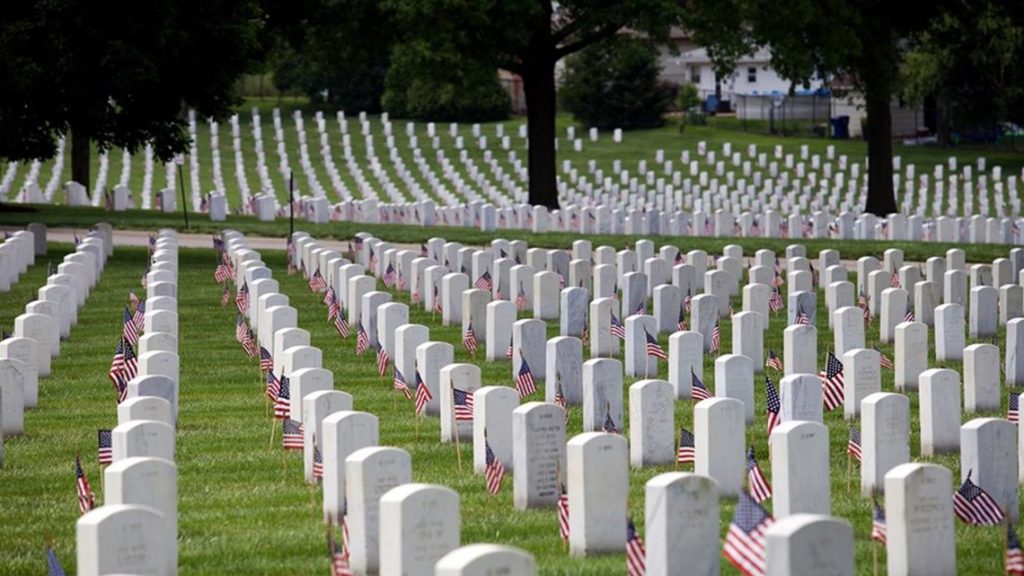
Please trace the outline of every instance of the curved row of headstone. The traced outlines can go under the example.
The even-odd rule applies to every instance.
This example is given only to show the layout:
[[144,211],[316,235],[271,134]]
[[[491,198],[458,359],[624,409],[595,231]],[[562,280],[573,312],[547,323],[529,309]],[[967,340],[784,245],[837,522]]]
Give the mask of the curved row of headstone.
[[[704,272],[704,293],[692,298],[692,325],[705,334],[676,329],[681,299],[666,298],[673,285],[661,283],[648,292],[648,275],[665,282],[668,263],[652,261],[665,256],[676,262],[672,249],[645,260],[645,273],[635,272],[630,249],[615,253],[617,269],[608,269],[613,304],[621,284],[624,317],[654,294],[656,309],[671,299],[669,372],[687,382],[674,381],[642,380],[631,386],[629,447],[600,433],[607,420],[622,428],[623,366],[617,359],[595,358],[581,364],[582,342],[569,335],[546,341],[543,318],[559,318],[563,335],[571,328],[573,293],[591,284],[591,277],[575,273],[586,282],[558,291],[559,264],[567,255],[496,240],[491,249],[551,270],[533,274],[533,319],[517,320],[510,302],[490,302],[486,291],[469,287],[469,274],[436,269],[439,261],[481,277],[495,254],[430,240],[419,257],[363,234],[356,243],[355,259],[383,278],[412,268],[413,281],[395,283],[412,291],[421,272],[425,303],[439,292],[444,322],[478,326],[485,307],[488,330],[510,324],[518,366],[533,352],[532,375],[547,378],[546,403],[519,404],[510,387],[480,388],[480,369],[472,364],[453,364],[451,344],[409,342],[399,318],[392,359],[414,346],[423,381],[439,399],[443,441],[452,441],[456,429],[474,442],[474,459],[478,473],[484,428],[489,432],[487,442],[509,470],[545,465],[540,454],[526,454],[538,441],[525,432],[531,410],[551,412],[545,420],[563,421],[553,396],[564,391],[564,403],[578,402],[581,372],[584,435],[555,450],[547,467],[568,470],[570,510],[580,505],[622,511],[628,483],[608,489],[606,477],[626,475],[627,459],[635,466],[671,463],[675,456],[673,413],[667,409],[695,377],[682,369],[698,370],[707,347],[707,326],[732,316],[734,351],[715,359],[715,397],[694,405],[696,470],[714,480],[721,495],[741,493],[749,464],[743,434],[734,434],[754,421],[754,374],[763,359],[761,315],[768,319],[768,306],[731,315],[727,302],[739,285],[730,273],[746,268],[738,246],[727,247],[717,270]],[[1017,516],[1018,449],[1017,428],[1004,418],[977,418],[961,425],[960,375],[950,369],[928,369],[928,324],[908,317],[908,289],[923,297],[915,306],[922,315],[931,307],[939,359],[964,359],[966,411],[998,410],[1002,404],[998,347],[984,342],[964,347],[963,296],[967,288],[962,250],[951,250],[944,259],[929,261],[929,276],[944,278],[946,303],[938,306],[934,288],[915,266],[904,266],[901,250],[886,250],[884,264],[869,256],[858,261],[858,281],[880,306],[855,306],[853,288],[835,250],[819,255],[820,279],[833,312],[837,347],[847,371],[843,389],[846,418],[861,418],[861,488],[864,495],[885,491],[887,507],[899,511],[888,543],[890,570],[901,574],[924,561],[934,574],[956,572],[951,473],[941,466],[911,463],[909,445],[910,401],[906,395],[880,391],[880,352],[864,348],[864,317],[881,313],[882,335],[895,339],[895,385],[897,391],[920,390],[921,455],[960,450],[961,477],[988,491],[1012,522]],[[815,278],[802,245],[786,249],[790,315],[785,329],[780,424],[770,435],[776,517],[800,513],[829,514],[829,435],[823,423],[823,376],[818,375]],[[1006,323],[1006,381],[1011,387],[1023,380],[1019,355],[1024,352],[1024,323],[1019,275],[1012,272],[1021,252],[1016,248],[1009,259],[971,267],[971,338],[995,336],[998,318]],[[821,545],[815,530],[838,531],[829,545],[843,574],[852,572],[852,529],[844,520],[803,518],[769,530],[784,547]],[[625,319],[626,375],[644,377],[654,360],[646,346],[646,335],[658,332],[654,317],[634,313]],[[754,289],[767,293],[778,271],[774,254],[759,250],[743,295],[746,309]],[[387,325],[395,303],[363,291],[359,325]],[[471,426],[454,423],[451,386],[473,394],[479,416]],[[307,272],[320,266],[316,244],[296,236],[295,264]],[[707,557],[707,538],[718,535],[717,522],[683,548],[703,549],[706,561],[717,565],[717,550]],[[666,517],[648,514],[648,535],[665,540]],[[933,499],[943,493],[941,506],[934,516],[904,502]],[[791,573],[807,553],[784,556],[789,559],[768,573]],[[516,507],[530,507],[531,487],[521,488],[516,474]],[[587,469],[585,444],[594,443],[593,453],[609,456]],[[564,445],[564,427],[548,425],[554,447]],[[691,278],[690,263],[676,264],[672,278]],[[348,305],[359,295],[359,279],[349,282]],[[600,533],[612,522],[605,516],[592,527],[590,534]],[[548,496],[556,499],[558,478],[547,477]],[[570,549],[585,554],[588,543],[570,538]],[[577,257],[590,250],[587,241],[578,241],[573,252]],[[942,546],[944,553],[923,561],[930,546]],[[636,251],[653,253],[653,244],[641,240]],[[503,446],[501,430],[512,430],[509,449]],[[806,325],[793,315],[802,307],[810,317]],[[586,478],[601,477],[593,491],[586,490]],[[500,322],[492,322],[502,305],[510,311]],[[576,442],[580,457],[564,461]],[[593,287],[600,291],[602,272],[594,273]],[[501,271],[494,272],[494,291],[500,290]],[[924,495],[920,486],[933,482],[939,485]],[[594,317],[590,319],[597,335],[605,330]],[[607,538],[621,542],[621,533],[613,529]],[[768,537],[768,563],[772,565],[772,536]],[[684,260],[703,260],[692,251]],[[585,317],[585,309],[577,304],[576,315]],[[896,282],[887,270],[899,270]]]
[[19,277],[27,271],[28,267],[35,264],[36,256],[46,256],[46,225],[34,223],[30,225],[24,230],[4,232],[4,237],[0,242],[0,293],[9,292],[12,286],[18,282]]
[[[231,233],[224,236],[226,250],[235,270],[236,287],[249,291],[248,320],[256,325],[262,347],[271,350],[275,374],[289,382],[289,418],[302,424],[305,482],[316,484],[315,454],[322,454],[324,520],[330,524],[345,524],[351,567],[356,573],[409,574],[432,573],[437,562],[439,574],[478,574],[483,569],[511,566],[514,574],[536,574],[533,558],[523,552],[505,547],[476,547],[454,553],[460,542],[459,496],[447,487],[411,484],[411,458],[405,450],[379,446],[378,419],[371,413],[353,411],[353,395],[334,389],[333,375],[322,367],[322,353],[309,344],[309,332],[298,327],[296,310],[287,305],[287,298],[276,291],[277,286],[256,253],[246,248],[242,237]],[[325,270],[345,269],[357,293],[374,280],[357,272],[339,251],[303,236],[301,267],[311,278],[317,275],[322,261]],[[424,520],[424,511],[429,509],[435,530],[433,535],[413,534],[401,528]],[[370,316],[377,317],[372,290],[362,297]],[[331,284],[341,279],[340,275],[329,274]]]
[[[24,434],[24,411],[38,406],[39,397],[39,379],[51,376],[51,360],[60,356],[61,341],[69,337],[72,326],[77,325],[77,312],[85,303],[90,291],[96,284],[111,253],[110,225],[100,224],[80,241],[73,253],[67,255],[55,269],[50,266],[46,284],[38,290],[36,296],[14,320],[13,332],[0,342],[0,465],[3,461],[2,437]],[[16,232],[0,248],[0,269],[24,272],[37,258],[46,256],[46,226],[32,223],[27,230]]]
[[126,398],[117,405],[117,425],[110,432],[111,464],[104,469],[103,504],[82,515],[77,522],[77,571],[81,576],[119,573],[177,575],[177,469],[175,461],[175,433],[178,410],[179,368],[177,321],[178,246],[176,234],[170,230],[161,230],[151,241],[148,271],[145,276],[144,329],[139,341],[138,372],[129,382]]

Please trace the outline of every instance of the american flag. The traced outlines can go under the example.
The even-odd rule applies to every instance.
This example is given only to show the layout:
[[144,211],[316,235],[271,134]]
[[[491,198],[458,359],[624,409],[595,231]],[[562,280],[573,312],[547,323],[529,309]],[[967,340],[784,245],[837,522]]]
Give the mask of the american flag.
[[773,287],[777,289],[786,283],[779,270],[778,271],[778,267],[775,272],[775,276],[773,280]]
[[890,284],[892,288],[900,288],[901,284],[898,273],[895,269],[895,265],[891,275],[891,284]]
[[861,435],[859,429],[856,427],[851,425],[849,428],[847,450],[847,454],[852,455],[859,463],[862,459],[861,440]]
[[679,444],[677,450],[677,457],[676,461],[678,464],[695,463],[695,439],[693,433],[684,428],[680,428],[680,433]]
[[271,369],[267,371],[266,384],[266,395],[271,401],[276,403],[280,390],[280,382],[276,377]]
[[712,330],[711,339],[711,343],[709,349],[709,353],[716,353],[720,351],[721,345],[721,339],[720,322],[717,318],[715,324]]
[[496,495],[500,491],[503,478],[505,474],[505,470],[503,465],[493,452],[488,442],[485,437],[486,461],[485,475],[487,491],[492,495]]
[[357,335],[355,353],[358,355],[362,355],[369,346],[369,337],[363,326],[361,320],[357,325]]
[[411,304],[416,305],[420,304],[421,300],[420,291],[417,289],[412,289],[410,299]]
[[123,337],[125,341],[133,345],[138,342],[139,334],[133,318],[133,316],[128,307],[125,307],[123,314]]
[[221,306],[224,307],[230,302],[230,293],[227,283],[223,284],[221,299]]
[[863,316],[865,323],[870,324],[871,320],[871,316],[870,309],[868,302],[868,296],[862,289],[859,294],[858,300],[858,304],[862,311]]
[[886,519],[884,509],[878,503],[877,499],[873,499],[872,529],[871,534],[871,539],[879,542],[883,545],[887,545],[887,534]]
[[323,460],[321,451],[317,445],[315,435],[313,438],[313,453],[312,474],[314,479],[321,479],[323,476]]
[[290,416],[290,380],[286,377],[282,375],[278,381],[278,392],[276,396],[274,408],[274,417],[277,419],[288,419]]
[[396,273],[393,265],[389,263],[382,278],[384,285],[389,289],[394,287],[396,283]]
[[823,399],[824,405],[827,410],[831,411],[843,405],[845,393],[844,388],[844,367],[831,350],[828,355],[825,371],[819,373],[819,377],[822,383],[823,391]]
[[753,446],[751,446],[748,452],[747,459],[747,472],[749,488],[754,499],[758,502],[762,502],[768,500],[772,495],[772,490],[764,475],[762,470],[758,464]]
[[780,423],[780,415],[781,405],[779,395],[774,384],[770,378],[765,376],[766,396],[767,426],[766,431],[769,436],[774,428]]
[[298,422],[289,418],[285,418],[283,424],[282,447],[286,450],[298,450],[300,451],[304,449],[303,440],[303,434],[302,425]]
[[325,301],[327,305],[327,311],[328,313],[327,318],[329,322],[335,321],[340,312],[340,306],[333,286],[329,286],[325,295]]
[[351,333],[347,318],[347,314],[344,308],[340,307],[338,316],[334,319],[334,325],[337,331],[342,338],[348,338]]
[[415,415],[422,415],[427,404],[433,399],[432,395],[417,369],[415,372],[416,388],[415,411]]
[[259,353],[253,332],[252,332],[251,328],[246,328],[246,332],[241,343],[243,349],[249,358],[253,358],[257,357]]
[[286,248],[287,270],[288,275],[294,274],[296,270],[294,262],[295,258],[295,245],[291,236],[289,235],[286,240]]
[[784,302],[777,287],[771,293],[768,300],[768,304],[770,311],[774,312],[778,312],[784,308]]
[[912,310],[908,304],[904,317],[904,321],[907,322],[914,322],[915,320],[915,316]]
[[477,351],[478,343],[471,323],[469,323],[463,335],[463,343],[465,347],[469,352],[471,354],[475,355]]
[[555,386],[554,403],[562,408],[566,411],[566,420],[568,420],[568,415],[567,402],[561,382],[560,372],[556,372]]
[[322,276],[319,267],[318,267],[310,278],[308,282],[309,289],[315,293],[326,292],[327,286],[326,282]]
[[765,572],[765,532],[775,521],[747,492],[741,492],[723,547],[723,556],[746,576],[762,576]]
[[712,396],[710,392],[691,367],[691,398],[695,401],[700,401],[712,398]]
[[635,315],[642,315],[646,314],[647,310],[646,301],[642,300],[636,308],[634,312]]
[[401,268],[399,268],[397,272],[396,288],[400,291],[405,291],[407,286],[406,282],[405,277]]
[[557,515],[560,535],[563,541],[568,541],[570,532],[569,519],[569,501],[567,491],[564,483],[560,483],[559,490],[560,488],[559,498],[556,504]]
[[765,364],[766,368],[771,368],[777,371],[781,372],[784,370],[782,361],[780,357],[773,351],[775,350],[770,349],[768,357]]
[[76,456],[75,464],[76,482],[78,502],[80,513],[84,514],[92,510],[95,504],[95,495],[92,491],[80,462],[80,456]]
[[146,307],[144,300],[136,306],[135,311],[133,315],[133,320],[135,324],[137,332],[141,332],[144,328],[144,320]]
[[682,306],[683,310],[687,313],[691,313],[692,303],[692,298],[691,289],[688,287],[686,296],[684,298]]
[[688,330],[687,324],[685,320],[685,309],[680,308],[677,325],[677,331],[684,331]]
[[796,325],[811,325],[810,317],[804,310],[803,305],[798,305],[796,317]]
[[606,404],[606,416],[602,425],[602,431],[606,433],[613,434],[620,434],[620,432],[611,416],[610,409],[610,402]]
[[892,360],[883,352],[876,347],[875,350],[879,352],[880,358],[880,363],[881,367],[886,368],[890,370],[894,370],[894,364]]
[[411,391],[405,380],[404,376],[399,369],[395,365],[393,377],[393,389],[400,391],[404,394],[407,399],[412,399]]
[[[134,309],[138,307],[141,302],[134,290],[129,290],[128,299],[130,307]],[[47,274],[47,278],[48,276],[51,274]]]
[[231,277],[230,269],[225,255],[223,256],[221,262],[217,266],[215,270],[214,277],[216,283],[223,283]]
[[101,465],[107,465],[112,463],[112,433],[110,430],[98,429],[98,463]]
[[47,544],[46,549],[46,553],[48,569],[47,576],[66,576],[63,568],[51,544]]
[[1019,396],[1015,392],[1011,391],[1009,395],[1008,411],[1007,416],[1008,420],[1015,423],[1019,423]]
[[527,309],[528,305],[527,297],[523,287],[523,285],[520,281],[518,293],[516,299],[516,305],[517,309],[521,311]]
[[235,300],[238,311],[243,314],[249,310],[250,303],[249,294],[249,290],[247,285],[247,281],[243,281],[243,285],[237,292]]
[[1024,576],[1024,552],[1022,552],[1021,545],[1012,523],[1007,523],[1007,540],[1005,556],[1005,566],[1007,576]]
[[245,324],[244,319],[241,313],[236,313],[236,341],[240,343],[242,342],[247,333],[247,328]]
[[259,366],[261,371],[269,371],[273,369],[273,361],[271,353],[264,347],[260,345],[259,350],[259,357],[260,361]]
[[507,348],[506,349],[506,353],[505,355],[507,359],[512,359],[514,355],[514,351],[513,340],[512,336],[510,334],[510,340]]
[[421,257],[426,258],[430,257],[429,256],[429,251],[427,247],[424,243],[421,243],[420,248],[420,253]]
[[443,314],[443,309],[440,292],[435,285],[433,292],[433,311],[438,314]]
[[371,245],[369,252],[369,257],[368,264],[371,271],[376,269],[377,267],[378,260],[377,256]]
[[486,270],[484,270],[480,277],[476,280],[475,285],[476,288],[490,292],[492,291],[493,285],[491,274]]
[[472,422],[474,414],[474,399],[472,393],[452,387],[454,415],[455,421],[467,421]]
[[954,511],[957,517],[967,524],[980,525],[998,525],[1005,519],[1005,514],[997,503],[986,491],[971,480],[972,471],[969,470],[966,479],[959,489],[953,494]]
[[379,342],[377,348],[377,366],[379,375],[382,379],[385,377],[390,360],[389,356],[384,347],[382,342]]
[[525,356],[521,356],[521,366],[515,381],[515,385],[520,397],[523,398],[531,395],[536,392],[536,387],[533,375]]
[[612,337],[616,337],[621,340],[625,340],[626,335],[624,326],[622,324],[613,312],[611,313],[610,328],[610,333]]
[[646,346],[646,352],[647,356],[652,356],[667,361],[668,359],[667,355],[664,350],[657,341],[645,328]]
[[646,556],[645,548],[642,540],[638,535],[634,524],[632,518],[628,518],[626,529],[626,544],[627,576],[644,576],[646,572],[645,562]]

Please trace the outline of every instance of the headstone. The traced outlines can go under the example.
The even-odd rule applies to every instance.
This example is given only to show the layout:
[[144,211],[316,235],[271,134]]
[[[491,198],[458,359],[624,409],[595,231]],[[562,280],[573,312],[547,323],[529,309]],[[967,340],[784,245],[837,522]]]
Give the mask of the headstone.
[[669,382],[662,380],[641,380],[629,387],[629,440],[630,462],[634,469],[657,465],[668,465],[675,462],[676,451],[674,441],[675,431],[674,408],[675,390]]
[[170,406],[172,421],[177,422],[178,406],[178,385],[168,377],[161,375],[138,375],[128,383],[127,398],[146,397],[153,396],[164,399]]
[[851,576],[855,575],[854,532],[850,523],[844,519],[816,514],[797,514],[784,517],[775,512],[777,520],[765,531],[765,576],[814,576],[827,574],[835,576]]
[[134,457],[117,461],[104,469],[104,506],[129,505],[147,506],[160,512],[166,525],[166,533],[172,541],[163,543],[167,562],[165,568],[167,574],[177,574],[177,557],[178,512],[177,469],[173,462],[161,458],[145,457]]
[[447,554],[438,561],[434,569],[434,576],[493,576],[497,575],[508,576],[537,576],[536,563],[532,555],[523,550],[508,546],[492,544],[472,544],[457,549]]
[[382,537],[379,541],[380,574],[433,574],[434,566],[439,559],[459,546],[461,534],[460,495],[446,486],[408,483],[400,485],[383,494],[379,502],[379,524]]
[[928,368],[928,329],[923,323],[915,322],[904,322],[896,326],[895,333],[895,356],[894,360],[895,380],[895,387],[897,391],[917,389],[919,374]]
[[171,404],[164,399],[154,396],[140,396],[128,398],[117,405],[118,424],[124,424],[136,420],[149,420],[161,422],[173,426],[174,422],[171,412]]
[[673,385],[677,399],[691,398],[692,374],[704,381],[703,362],[703,337],[700,333],[691,331],[680,331],[669,337],[669,382]]
[[[430,341],[418,346],[416,350],[416,365],[422,380],[422,385],[426,385],[431,397],[427,403],[424,410],[427,415],[440,415],[441,369],[450,364],[454,361],[454,348],[450,343]],[[408,382],[415,383],[415,375],[407,377]]]
[[687,472],[671,472],[657,475],[646,483],[645,494],[645,521],[646,567],[647,573],[662,575],[677,574],[718,575],[720,566],[719,545],[720,514],[716,483],[711,478]]
[[345,459],[346,494],[347,510],[346,522],[349,533],[347,548],[350,554],[350,564],[354,572],[360,574],[378,574],[380,559],[380,498],[394,487],[411,482],[411,457],[405,450],[388,447],[366,447],[355,451]]
[[146,506],[119,504],[109,504],[94,509],[79,518],[76,524],[77,573],[82,576],[96,576],[120,574],[140,574],[169,575],[175,573],[168,570],[170,561],[168,548],[176,545],[175,536],[168,533],[166,518],[159,510]]
[[567,336],[558,336],[547,341],[546,350],[545,401],[554,402],[556,397],[556,388],[560,384],[563,397],[567,404],[572,406],[581,404],[583,399],[582,382],[583,344],[579,338]]
[[964,405],[965,411],[969,413],[998,410],[1002,403],[1002,393],[1000,367],[1000,357],[998,347],[992,344],[973,344],[963,349]]
[[786,375],[799,374],[812,374],[817,372],[817,330],[814,325],[794,324],[784,329],[783,336],[784,349],[783,360],[784,371]]
[[623,436],[599,432],[586,432],[571,439],[566,445],[567,461],[567,487],[569,502],[569,548],[571,556],[578,557],[625,551],[626,542],[623,533],[622,521],[626,514],[629,483],[627,457],[627,442]]
[[519,405],[519,397],[514,389],[504,386],[489,386],[478,389],[474,394],[473,445],[473,464],[475,473],[482,474],[486,471],[486,445],[489,445],[495,457],[499,459],[507,472],[513,471],[513,412]]
[[174,428],[164,422],[145,420],[133,420],[117,426],[112,430],[112,447],[113,463],[132,457],[155,457],[174,462],[175,448]]
[[973,482],[986,491],[1009,518],[1010,522],[1016,522],[1019,517],[1018,484],[1018,431],[1016,425],[1010,421],[998,418],[976,418],[966,423],[960,428],[959,445],[961,460],[961,482],[965,481],[969,475]]
[[919,378],[919,408],[921,455],[929,456],[958,451],[960,438],[959,429],[961,420],[959,375],[954,370],[934,368],[923,371]]
[[346,458],[359,449],[370,446],[375,446],[379,441],[379,422],[376,416],[369,413],[353,411],[339,411],[326,416],[321,423],[323,432],[323,512],[325,522],[339,524],[346,513]]
[[695,472],[715,480],[719,496],[734,497],[743,488],[746,469],[745,438],[745,408],[741,401],[731,398],[713,398],[699,402],[694,406]]
[[556,503],[560,494],[559,480],[565,478],[566,462],[565,419],[563,410],[556,405],[538,402],[527,402],[513,411],[513,458],[515,473],[513,477],[514,505],[517,510],[550,506]]
[[897,466],[910,461],[909,438],[909,399],[905,396],[893,393],[879,392],[868,396],[861,402],[861,442],[862,450],[861,473],[861,494],[865,497],[871,496],[873,492],[884,488],[883,479],[888,471]]
[[753,423],[754,417],[754,410],[755,406],[753,384],[753,364],[750,358],[737,354],[725,354],[715,359],[715,396],[721,398],[731,398],[739,400],[744,403],[744,413],[747,424]]
[[925,575],[954,576],[958,573],[956,563],[956,534],[954,526],[952,473],[946,468],[937,464],[907,463],[895,467],[884,476],[885,488],[887,574],[897,576]]

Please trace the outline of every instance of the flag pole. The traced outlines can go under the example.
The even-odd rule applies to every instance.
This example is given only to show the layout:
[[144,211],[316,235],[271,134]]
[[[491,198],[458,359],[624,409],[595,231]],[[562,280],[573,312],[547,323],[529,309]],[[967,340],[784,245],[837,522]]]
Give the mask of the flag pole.
[[276,427],[275,420],[272,416],[271,421],[271,433],[269,442],[268,449],[273,449],[273,443],[275,435],[275,429]]
[[[556,483],[558,491],[559,498],[561,498],[561,491],[562,487],[561,476],[561,466],[559,461],[556,465]],[[567,539],[563,539],[563,552],[568,554],[569,550],[569,543]],[[556,514],[560,514],[558,511]]]
[[183,165],[184,159],[182,155],[178,155],[176,160],[178,171],[179,187],[181,192],[182,204],[182,211],[186,230],[189,230],[189,225],[185,184],[182,165]]
[[289,238],[292,238],[294,233],[294,175],[290,170],[289,175]]

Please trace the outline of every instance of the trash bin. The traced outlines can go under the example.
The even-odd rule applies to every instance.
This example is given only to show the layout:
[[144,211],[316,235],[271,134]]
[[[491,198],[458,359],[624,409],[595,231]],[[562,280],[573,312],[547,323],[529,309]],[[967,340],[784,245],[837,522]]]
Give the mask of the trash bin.
[[830,119],[833,139],[849,139],[849,125],[850,117],[845,115],[836,117]]
[[718,109],[718,99],[713,95],[709,95],[705,101],[705,112],[713,115],[717,113]]

